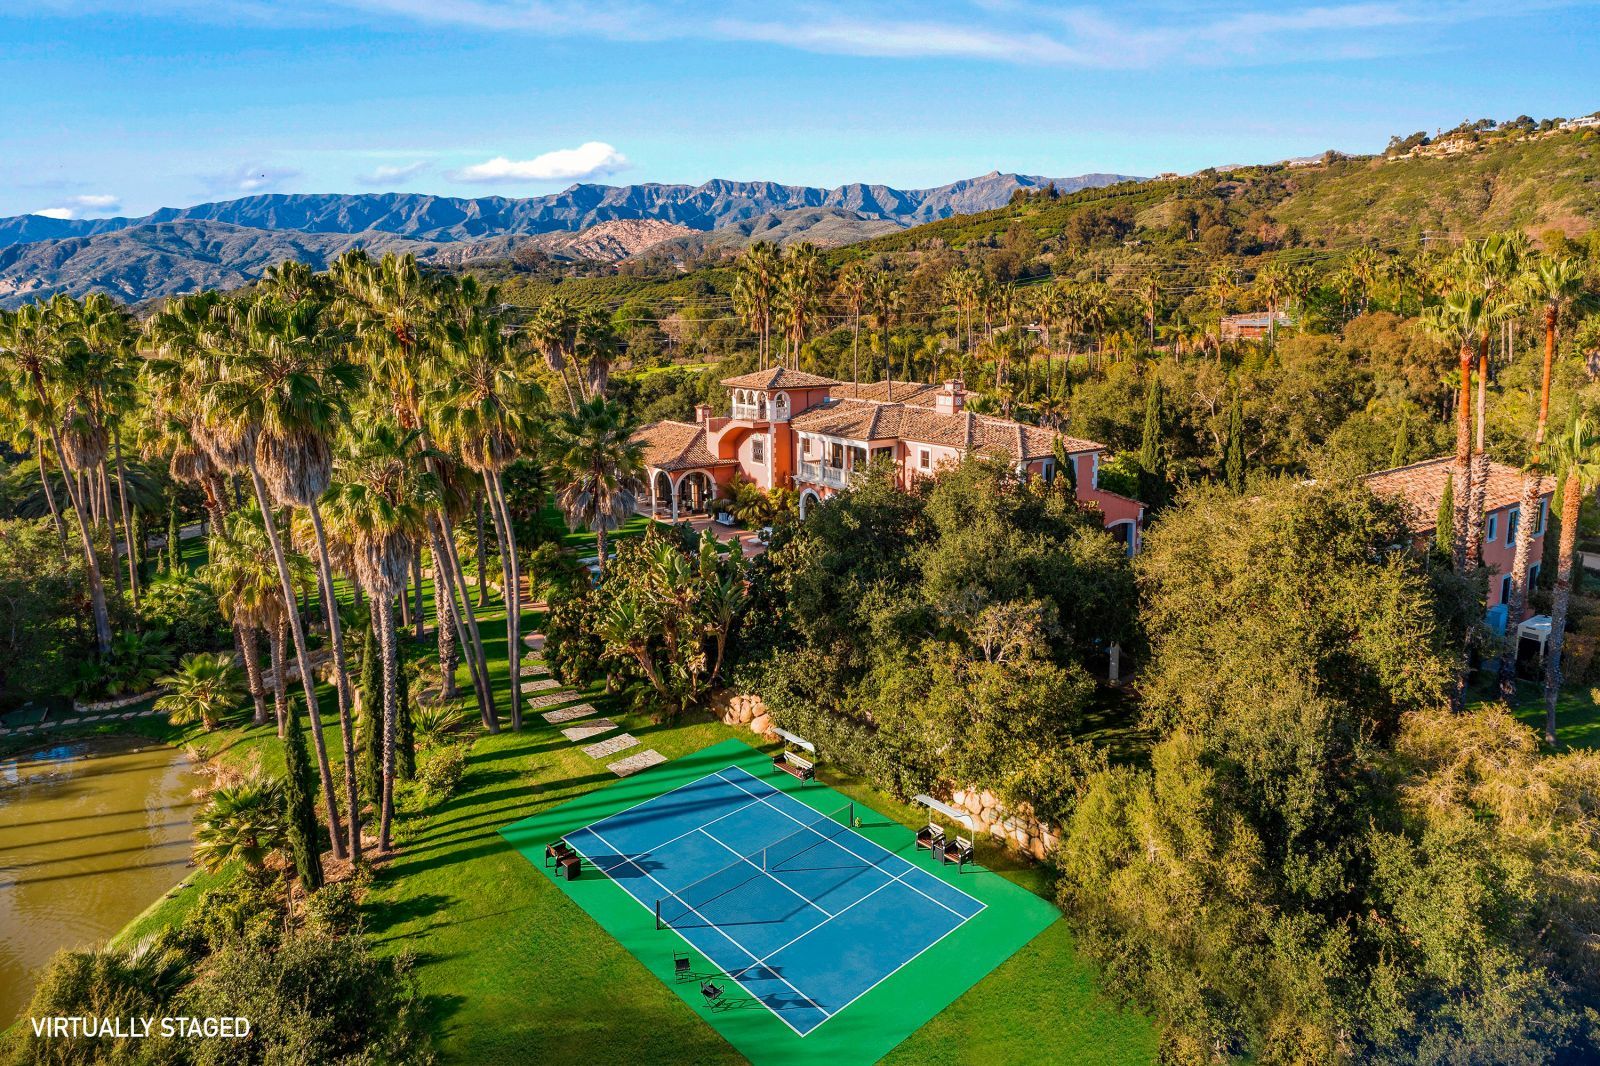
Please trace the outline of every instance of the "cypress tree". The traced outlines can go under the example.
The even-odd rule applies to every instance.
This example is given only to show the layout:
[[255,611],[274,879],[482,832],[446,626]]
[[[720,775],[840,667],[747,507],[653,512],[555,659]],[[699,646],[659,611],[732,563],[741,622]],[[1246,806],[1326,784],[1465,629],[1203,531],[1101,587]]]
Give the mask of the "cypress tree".
[[308,893],[322,887],[323,878],[318,841],[319,826],[315,803],[315,784],[300,719],[300,704],[297,698],[290,705],[283,742],[286,768],[285,789],[288,840],[297,875],[303,889]]
[[131,514],[131,542],[128,549],[133,552],[135,567],[143,577],[146,560],[146,545],[142,514],[138,507],[133,507]]
[[1406,465],[1410,452],[1409,429],[1409,409],[1403,406],[1390,459],[1390,467],[1398,467]]
[[1436,519],[1435,546],[1447,559],[1453,556],[1453,529],[1455,517],[1453,495],[1453,477],[1446,477]]
[[1165,502],[1166,482],[1166,450],[1163,431],[1163,397],[1159,381],[1152,370],[1147,391],[1142,439],[1139,460],[1141,472],[1141,493],[1147,503],[1155,507]]
[[1237,495],[1241,495],[1245,492],[1246,478],[1246,461],[1243,438],[1244,432],[1241,391],[1236,387],[1233,393],[1229,419],[1227,451],[1225,457],[1225,477],[1230,490]]
[[408,684],[403,667],[398,673],[397,711],[395,729],[396,752],[395,757],[395,773],[399,780],[410,780],[414,778],[416,769],[415,745]]
[[169,517],[166,548],[166,571],[170,574],[177,574],[181,562],[180,529],[175,501],[169,501]]
[[378,803],[381,797],[381,769],[383,696],[380,646],[373,625],[369,623],[362,648],[362,660],[359,681],[361,712],[358,724],[358,761],[357,772],[359,791],[369,802]]

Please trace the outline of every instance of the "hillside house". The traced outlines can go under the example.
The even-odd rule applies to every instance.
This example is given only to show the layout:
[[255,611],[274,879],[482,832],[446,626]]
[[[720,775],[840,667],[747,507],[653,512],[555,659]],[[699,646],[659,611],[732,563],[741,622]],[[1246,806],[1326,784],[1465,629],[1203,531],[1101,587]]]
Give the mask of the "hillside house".
[[643,444],[652,512],[674,520],[685,514],[706,512],[737,474],[764,489],[787,487],[799,492],[800,515],[847,487],[855,473],[887,457],[902,487],[973,454],[1000,458],[1021,474],[1052,480],[1064,472],[1057,470],[1054,443],[1059,436],[1076,480],[1078,499],[1099,507],[1106,525],[1131,556],[1138,549],[1145,505],[1098,487],[1098,469],[1105,445],[966,410],[964,385],[958,378],[938,385],[896,381],[850,384],[803,372],[776,368],[724,379],[731,400],[729,415],[715,417],[705,404],[697,409],[695,422],[661,421],[640,428],[634,438]]
[[1236,342],[1244,340],[1264,340],[1272,334],[1275,320],[1277,329],[1285,329],[1294,325],[1291,316],[1286,312],[1280,310],[1275,313],[1265,311],[1245,313],[1225,316],[1221,319],[1219,332],[1222,342]]
[[[1522,472],[1506,464],[1491,462],[1486,496],[1482,554],[1484,563],[1491,571],[1487,604],[1491,610],[1509,600],[1516,534],[1521,520]],[[1411,529],[1420,542],[1434,536],[1441,497],[1454,469],[1454,457],[1443,457],[1369,474],[1363,480],[1377,494],[1401,500]],[[1530,558],[1530,585],[1537,576],[1555,483],[1547,477],[1541,486]]]

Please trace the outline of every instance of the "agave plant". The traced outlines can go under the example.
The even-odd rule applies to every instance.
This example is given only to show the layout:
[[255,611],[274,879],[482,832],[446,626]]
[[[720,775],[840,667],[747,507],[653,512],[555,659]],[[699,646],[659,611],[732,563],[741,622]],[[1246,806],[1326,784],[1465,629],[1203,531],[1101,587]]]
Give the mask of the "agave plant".
[[155,701],[154,709],[168,714],[172,725],[185,725],[199,720],[206,731],[214,730],[221,717],[238,709],[245,699],[244,674],[236,665],[230,652],[196,653],[185,656],[176,671],[158,679],[158,683],[165,685],[171,690]]
[[415,733],[431,746],[441,742],[460,725],[464,718],[462,709],[452,701],[436,700],[421,703],[412,711],[412,722]]

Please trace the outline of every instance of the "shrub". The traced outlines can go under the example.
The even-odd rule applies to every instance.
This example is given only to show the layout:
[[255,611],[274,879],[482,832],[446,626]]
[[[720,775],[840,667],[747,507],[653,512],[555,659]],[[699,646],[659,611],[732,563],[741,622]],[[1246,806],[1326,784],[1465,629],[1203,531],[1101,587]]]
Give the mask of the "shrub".
[[215,594],[203,583],[185,574],[163,577],[150,583],[141,593],[136,614],[142,629],[164,629],[169,635],[175,653],[180,656],[194,652],[218,649],[227,643],[226,628],[218,607]]
[[545,628],[546,642],[543,653],[552,673],[566,686],[584,687],[600,679],[604,673],[603,657],[605,652],[605,644],[597,635],[600,626],[599,599],[593,589],[579,588],[570,594],[550,599]]
[[464,714],[460,706],[451,701],[435,700],[421,703],[413,710],[412,718],[415,735],[428,746],[441,744],[464,720]]
[[431,798],[438,800],[445,798],[452,794],[459,784],[465,769],[467,749],[465,745],[445,744],[432,749],[425,754],[419,771],[418,780],[422,787]]
[[308,926],[316,931],[328,936],[339,936],[362,931],[363,919],[358,898],[358,885],[353,881],[347,880],[325,886],[307,897],[305,906]]

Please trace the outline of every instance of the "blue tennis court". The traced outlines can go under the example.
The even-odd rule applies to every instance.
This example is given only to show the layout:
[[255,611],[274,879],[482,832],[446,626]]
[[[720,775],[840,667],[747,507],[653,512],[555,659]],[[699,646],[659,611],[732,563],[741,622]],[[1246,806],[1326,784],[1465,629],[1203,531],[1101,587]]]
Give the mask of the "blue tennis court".
[[567,842],[651,912],[640,918],[676,930],[704,956],[802,1037],[983,910],[983,903],[850,829],[845,811],[819,812],[740,768],[730,766],[566,835]]

